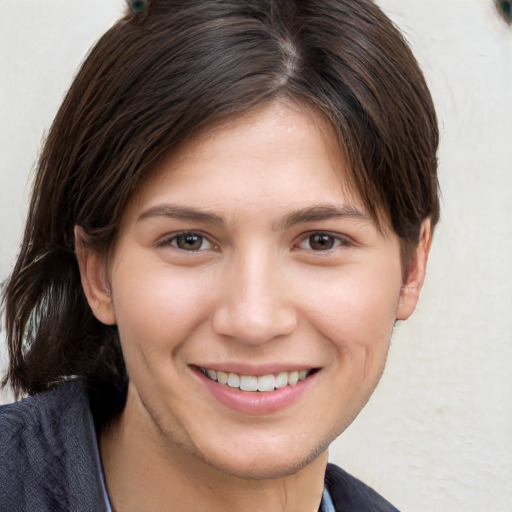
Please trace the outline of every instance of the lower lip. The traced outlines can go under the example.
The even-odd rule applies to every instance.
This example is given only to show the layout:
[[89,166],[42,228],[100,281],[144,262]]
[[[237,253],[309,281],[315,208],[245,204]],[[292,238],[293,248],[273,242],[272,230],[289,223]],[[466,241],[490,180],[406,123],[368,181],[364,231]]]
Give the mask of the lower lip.
[[292,386],[288,386],[269,392],[247,392],[221,384],[208,378],[198,370],[196,372],[201,380],[206,386],[211,394],[222,404],[237,412],[249,415],[268,415],[284,409],[290,406],[298,400],[306,391],[315,379],[318,372],[316,372],[305,379]]

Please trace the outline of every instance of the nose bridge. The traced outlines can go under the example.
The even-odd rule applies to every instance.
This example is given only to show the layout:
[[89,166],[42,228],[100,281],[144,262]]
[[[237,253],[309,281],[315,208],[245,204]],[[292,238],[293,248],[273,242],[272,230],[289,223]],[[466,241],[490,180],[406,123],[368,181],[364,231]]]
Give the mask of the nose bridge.
[[218,333],[235,338],[244,343],[257,344],[266,342],[275,337],[290,334],[296,326],[296,315],[286,287],[286,280],[280,268],[275,254],[270,250],[260,247],[243,253],[236,256],[234,261],[226,272],[225,288],[215,313],[214,326]]

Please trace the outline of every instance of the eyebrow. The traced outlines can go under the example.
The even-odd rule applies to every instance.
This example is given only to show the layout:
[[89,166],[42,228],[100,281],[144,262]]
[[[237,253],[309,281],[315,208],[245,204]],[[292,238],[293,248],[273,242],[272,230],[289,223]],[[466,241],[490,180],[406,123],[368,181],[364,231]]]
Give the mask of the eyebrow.
[[283,230],[297,224],[320,221],[337,218],[353,218],[368,221],[369,217],[362,211],[351,205],[319,204],[292,212],[284,217],[275,226],[275,230]]
[[212,224],[221,226],[226,224],[226,219],[222,216],[216,213],[196,209],[192,208],[169,204],[160,204],[143,211],[138,217],[137,221],[155,217],[164,217]]
[[[297,224],[304,223],[321,221],[336,218],[354,218],[366,221],[370,218],[364,212],[351,205],[322,204],[318,204],[291,212],[275,223],[273,229],[278,231],[286,229]],[[223,226],[227,224],[226,218],[216,213],[178,205],[168,204],[160,204],[143,211],[139,216],[137,221],[157,217],[162,217],[171,218],[195,222],[199,222]]]

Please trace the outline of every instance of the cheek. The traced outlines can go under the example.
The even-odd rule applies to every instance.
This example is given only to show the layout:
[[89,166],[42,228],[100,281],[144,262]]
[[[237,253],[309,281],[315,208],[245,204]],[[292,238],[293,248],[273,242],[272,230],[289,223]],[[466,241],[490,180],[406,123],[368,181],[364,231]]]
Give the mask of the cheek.
[[122,345],[125,353],[135,346],[146,353],[168,351],[179,345],[193,329],[203,322],[208,317],[208,297],[212,295],[208,288],[208,278],[201,278],[186,269],[174,273],[167,265],[152,264],[147,266],[125,265],[113,275],[113,294],[114,308]]
[[400,290],[400,269],[381,266],[370,268],[361,266],[346,272],[340,271],[338,276],[326,280],[323,287],[317,287],[309,296],[310,311],[309,316],[318,329],[340,350],[355,355],[357,351],[387,351],[387,347],[395,319]]

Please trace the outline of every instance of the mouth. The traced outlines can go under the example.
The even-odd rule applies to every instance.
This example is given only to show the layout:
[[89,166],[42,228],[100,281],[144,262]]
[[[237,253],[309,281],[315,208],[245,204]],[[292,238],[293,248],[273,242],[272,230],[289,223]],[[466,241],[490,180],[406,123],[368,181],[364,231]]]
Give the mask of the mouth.
[[248,392],[267,393],[290,386],[294,386],[303,381],[315,372],[317,369],[301,370],[296,370],[288,372],[283,371],[276,374],[269,374],[260,376],[252,375],[245,375],[206,368],[198,367],[199,370],[205,377],[222,385],[235,389]]

